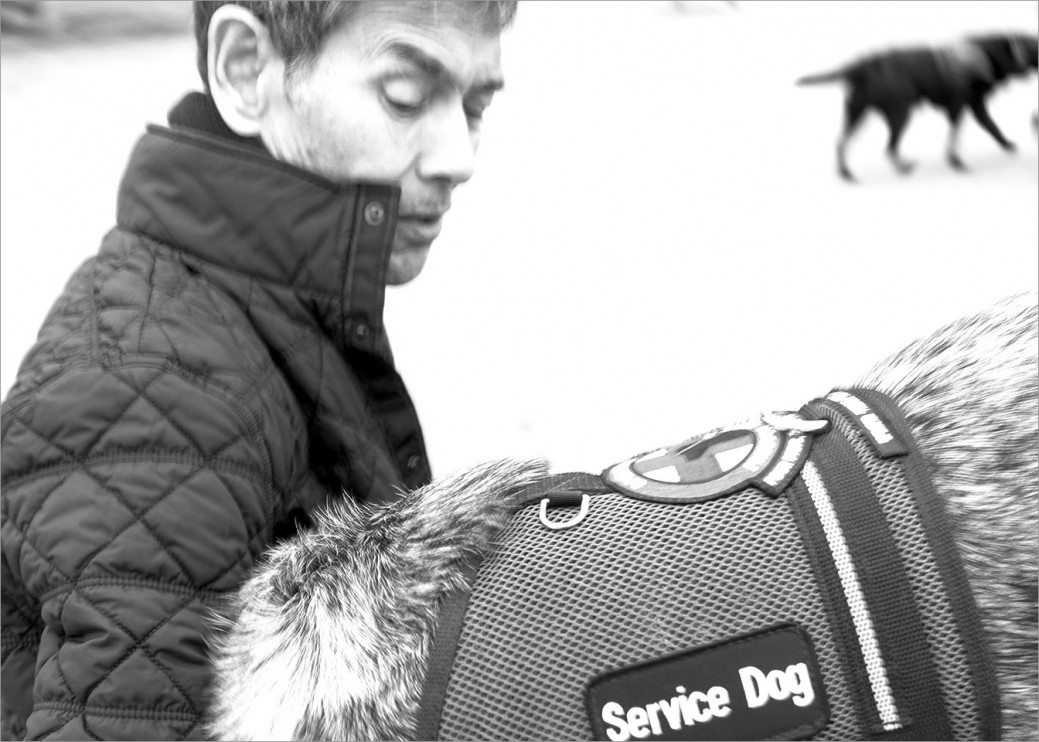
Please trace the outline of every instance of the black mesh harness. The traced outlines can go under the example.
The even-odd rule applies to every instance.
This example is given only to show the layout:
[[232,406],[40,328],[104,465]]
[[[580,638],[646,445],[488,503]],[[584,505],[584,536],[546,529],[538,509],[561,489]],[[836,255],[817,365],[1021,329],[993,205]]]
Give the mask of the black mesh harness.
[[981,627],[943,507],[902,414],[888,396],[854,388],[812,401],[796,413],[770,414],[629,459],[597,475],[578,473],[555,475],[527,491],[493,553],[471,574],[470,589],[452,595],[445,605],[430,658],[416,737],[420,739],[835,739],[996,739],[1000,733],[998,691]]

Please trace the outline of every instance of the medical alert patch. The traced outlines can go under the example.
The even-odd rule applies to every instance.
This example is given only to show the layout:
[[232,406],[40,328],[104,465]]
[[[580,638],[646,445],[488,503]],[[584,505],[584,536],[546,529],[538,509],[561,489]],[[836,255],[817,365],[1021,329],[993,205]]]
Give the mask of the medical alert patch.
[[586,704],[596,739],[623,742],[627,740],[687,740],[796,739],[810,737],[828,722],[829,711],[815,657],[806,634],[796,625],[784,624],[688,651],[659,658],[602,675],[589,682],[586,693]]
[[608,468],[601,476],[608,486],[633,498],[672,504],[703,502],[743,490],[753,485],[774,497],[783,493],[808,458],[810,447],[808,433],[820,432],[827,422],[803,419],[798,413],[772,413],[762,418],[715,430],[668,447],[642,454]]

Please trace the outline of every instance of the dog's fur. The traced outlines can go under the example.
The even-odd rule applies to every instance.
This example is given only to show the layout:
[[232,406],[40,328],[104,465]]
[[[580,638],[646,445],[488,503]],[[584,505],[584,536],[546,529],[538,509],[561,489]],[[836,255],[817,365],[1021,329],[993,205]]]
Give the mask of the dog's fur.
[[1021,33],[980,35],[946,46],[899,48],[864,56],[834,71],[803,77],[797,81],[800,86],[843,81],[846,87],[843,129],[837,144],[838,173],[845,179],[854,180],[846,160],[846,150],[850,138],[870,108],[876,109],[886,121],[889,131],[887,154],[897,171],[904,174],[910,172],[915,164],[900,157],[898,147],[914,105],[927,101],[943,110],[951,125],[946,148],[946,159],[954,169],[964,170],[965,166],[957,151],[959,131],[964,111],[969,109],[980,125],[1007,151],[1015,151],[1015,145],[1003,135],[987,110],[986,99],[993,90],[1010,78],[1025,75],[1039,67],[1039,39]]
[[[319,519],[315,529],[276,549],[238,596],[215,649],[216,683],[213,734],[229,738],[399,739],[412,733],[441,596],[460,583],[462,571],[488,553],[518,491],[547,474],[543,463],[500,461],[440,480],[385,507],[373,508],[346,502]],[[1039,315],[1035,293],[1011,298],[978,315],[951,324],[874,367],[858,384],[885,392],[898,402],[929,464],[936,488],[944,498],[993,654],[1001,696],[1005,738],[1034,740],[1037,730],[1037,554],[1039,423]]]

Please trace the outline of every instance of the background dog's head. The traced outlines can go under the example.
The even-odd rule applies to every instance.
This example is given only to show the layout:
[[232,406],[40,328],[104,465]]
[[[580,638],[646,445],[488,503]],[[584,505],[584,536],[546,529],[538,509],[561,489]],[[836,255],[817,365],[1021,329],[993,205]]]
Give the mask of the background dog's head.
[[992,34],[973,36],[967,39],[987,56],[991,64],[995,81],[1026,74],[1039,68],[1039,38],[1025,33],[1009,33],[1007,34]]

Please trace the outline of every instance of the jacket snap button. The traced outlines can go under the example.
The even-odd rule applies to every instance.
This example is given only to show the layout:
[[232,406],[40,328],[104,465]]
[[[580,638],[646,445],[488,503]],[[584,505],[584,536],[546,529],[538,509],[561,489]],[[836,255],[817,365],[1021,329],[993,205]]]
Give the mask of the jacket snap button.
[[368,336],[369,330],[368,325],[362,322],[356,325],[354,329],[354,333],[357,337],[362,339]]
[[406,462],[406,466],[409,471],[414,471],[418,466],[420,462],[420,457],[417,455],[411,455]]
[[375,227],[381,225],[385,219],[385,209],[383,205],[376,201],[372,201],[365,206],[364,213],[365,220],[368,225]]

